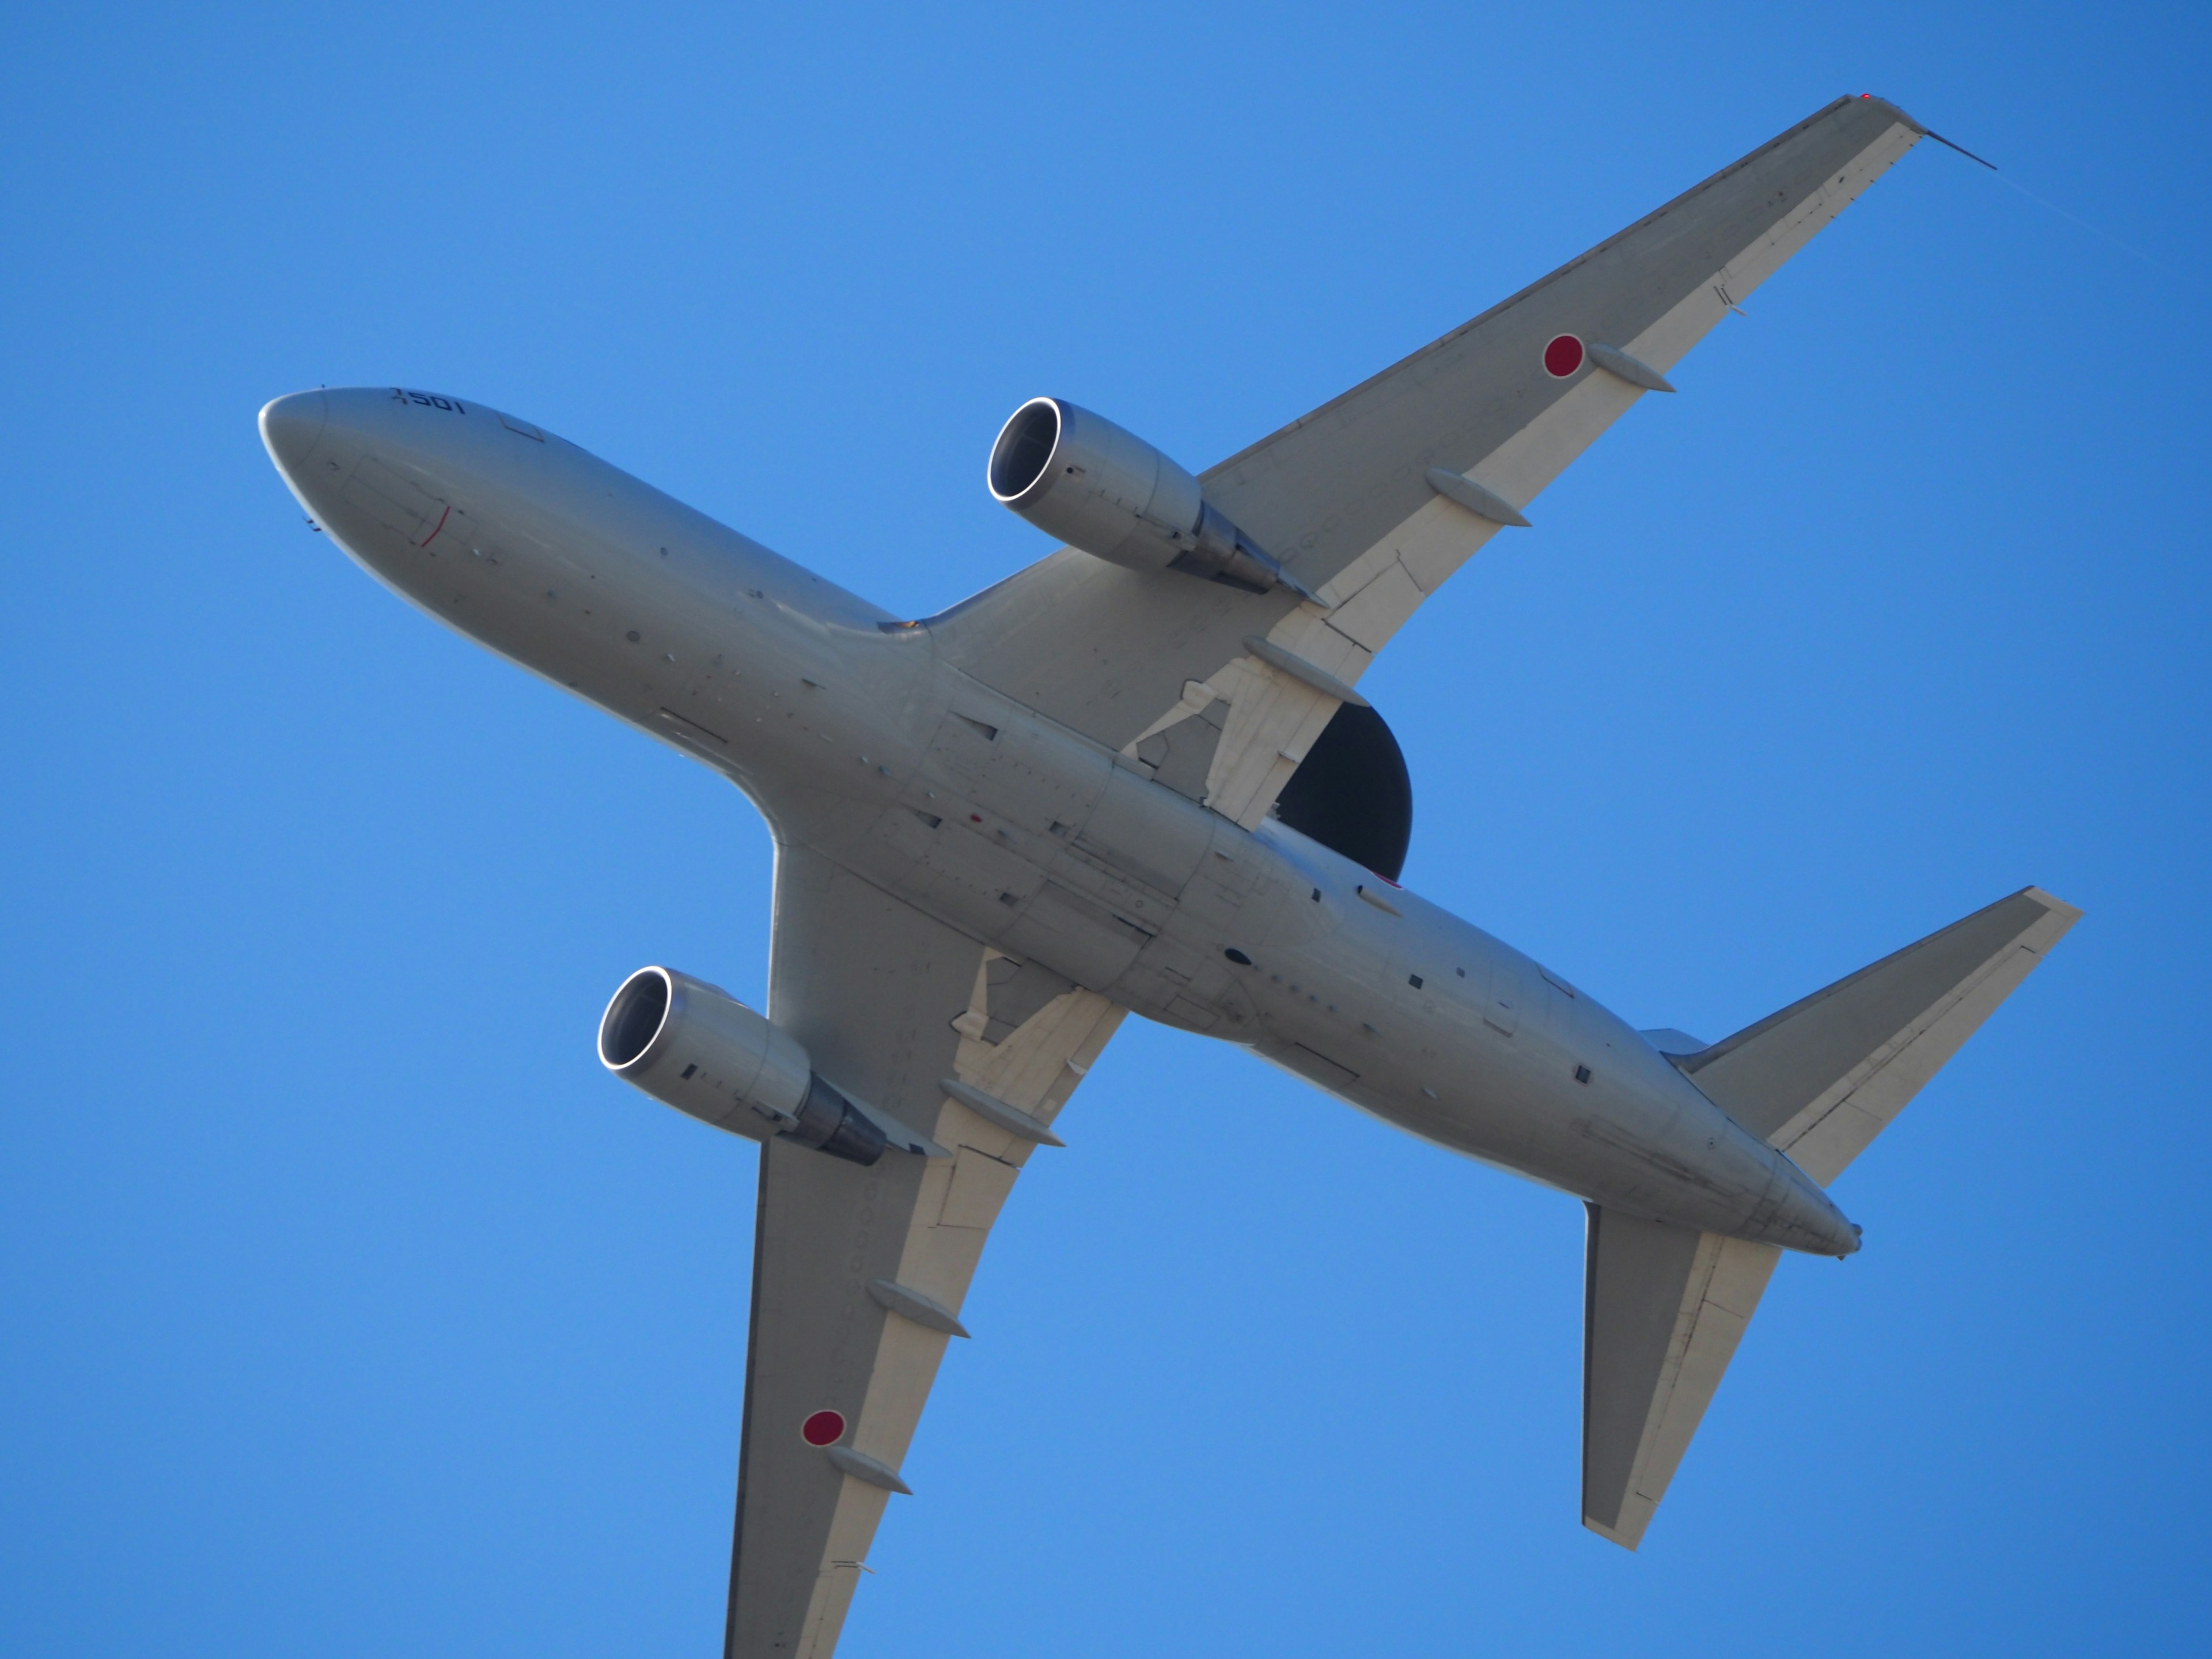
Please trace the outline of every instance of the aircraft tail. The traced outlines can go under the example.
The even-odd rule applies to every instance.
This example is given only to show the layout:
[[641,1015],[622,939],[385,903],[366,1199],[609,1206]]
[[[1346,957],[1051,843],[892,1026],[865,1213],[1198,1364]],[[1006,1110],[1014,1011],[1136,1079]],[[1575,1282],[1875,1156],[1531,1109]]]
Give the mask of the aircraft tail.
[[[2082,914],[2038,888],[2007,897],[1710,1047],[1668,1056],[1709,1097],[1826,1185],[1873,1141]],[[1780,1254],[1778,1249],[1629,1216],[1590,1205],[1586,1261],[1583,1509],[1585,1526],[1630,1549],[1637,1547],[1757,1306]]]
[[2032,886],[2005,898],[1698,1053],[1675,1057],[1674,1062],[1703,1092],[1824,1185],[1832,1181],[1893,1119],[2074,924],[2082,912]]

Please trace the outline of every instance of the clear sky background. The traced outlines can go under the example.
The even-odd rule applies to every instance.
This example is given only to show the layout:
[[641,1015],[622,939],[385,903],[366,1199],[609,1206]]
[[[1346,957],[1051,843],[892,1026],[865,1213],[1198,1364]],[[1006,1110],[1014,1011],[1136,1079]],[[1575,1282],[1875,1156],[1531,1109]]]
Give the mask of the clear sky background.
[[738,1431],[755,1153],[605,1077],[591,1046],[604,999],[640,963],[666,960],[758,997],[766,969],[770,842],[728,785],[407,610],[307,529],[258,444],[258,405],[318,382],[422,385],[520,411],[871,599],[925,615],[1048,551],[982,485],[997,424],[1032,393],[1075,398],[1200,468],[1321,404],[1847,92],[1879,91],[2005,170],[1924,143],[1732,318],[1416,619],[1365,683],[1405,744],[1418,801],[1407,883],[1565,973],[1635,1021],[1718,1036],[2031,881],[2088,916],[1837,1190],[1868,1239],[1852,1261],[1786,1261],[1639,1555],[1577,1526],[1581,1206],[1393,1133],[1228,1048],[1132,1022],[997,1228],[843,1646],[863,1656],[2178,1653],[2207,1640],[2207,785],[2208,18],[2201,7],[1874,5],[759,8],[48,7],[15,13],[0,73],[0,475],[6,481],[0,1288],[0,1650],[28,1656],[709,1655],[720,1644]]

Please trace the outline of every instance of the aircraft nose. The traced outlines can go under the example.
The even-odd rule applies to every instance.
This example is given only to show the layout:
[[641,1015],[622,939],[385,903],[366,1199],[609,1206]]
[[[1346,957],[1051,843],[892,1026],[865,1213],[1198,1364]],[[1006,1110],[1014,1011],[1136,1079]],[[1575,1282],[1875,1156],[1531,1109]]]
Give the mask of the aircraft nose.
[[282,396],[270,402],[260,410],[258,424],[264,446],[279,471],[295,480],[321,436],[329,415],[326,394],[319,390]]

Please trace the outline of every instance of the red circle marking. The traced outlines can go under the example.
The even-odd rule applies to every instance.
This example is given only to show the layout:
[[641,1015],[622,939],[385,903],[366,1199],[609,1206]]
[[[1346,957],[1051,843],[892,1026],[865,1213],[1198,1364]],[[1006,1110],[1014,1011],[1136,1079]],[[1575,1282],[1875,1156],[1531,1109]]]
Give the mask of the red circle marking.
[[1584,349],[1582,341],[1573,334],[1562,334],[1552,339],[1544,349],[1543,361],[1546,369],[1553,377],[1563,379],[1571,376],[1582,366],[1584,357]]
[[843,1437],[847,1425],[845,1418],[836,1411],[824,1409],[808,1416],[802,1425],[802,1437],[810,1446],[826,1447],[834,1444]]

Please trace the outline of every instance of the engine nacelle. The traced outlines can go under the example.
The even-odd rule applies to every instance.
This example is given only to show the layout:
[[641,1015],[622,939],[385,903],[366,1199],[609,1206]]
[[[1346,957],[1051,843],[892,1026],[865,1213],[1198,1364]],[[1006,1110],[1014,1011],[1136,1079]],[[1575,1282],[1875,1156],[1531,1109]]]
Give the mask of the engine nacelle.
[[675,970],[651,965],[633,974],[613,995],[599,1028],[599,1056],[609,1070],[659,1100],[717,1127],[757,1140],[784,1138],[862,1165],[874,1164],[887,1145],[884,1132],[872,1118],[813,1072],[806,1051],[793,1037],[717,988]]
[[1266,592],[1280,585],[1310,598],[1273,560],[1204,499],[1199,480],[1155,448],[1105,418],[1058,398],[1037,398],[1021,406],[1003,427],[991,451],[988,476],[993,496],[1036,526],[1098,558],[1145,572],[1171,568],[1255,592]]

